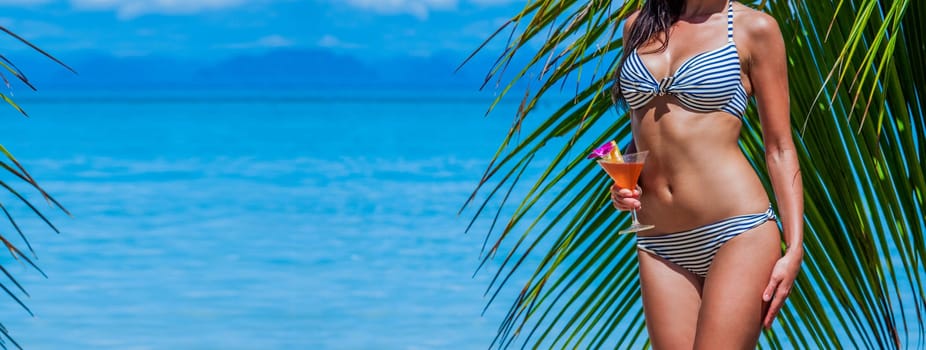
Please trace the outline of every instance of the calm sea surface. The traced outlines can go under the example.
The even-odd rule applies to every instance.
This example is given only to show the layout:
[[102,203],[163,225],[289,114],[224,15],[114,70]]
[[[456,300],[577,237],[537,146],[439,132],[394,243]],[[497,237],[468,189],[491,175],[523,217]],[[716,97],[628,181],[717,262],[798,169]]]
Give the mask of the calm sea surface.
[[[57,236],[7,193],[1,197],[29,236],[48,279],[6,255],[0,260],[32,295],[24,300],[37,316],[32,318],[8,297],[0,294],[3,324],[26,349],[486,349],[512,297],[494,305],[481,317],[491,268],[476,273],[485,225],[481,224],[469,235],[462,233],[473,211],[456,214],[472,190],[508,128],[518,101],[504,103],[487,118],[482,117],[493,97],[486,94],[451,94],[402,92],[319,93],[165,92],[53,92],[18,98],[31,117],[25,119],[6,106],[0,140],[50,193],[74,214],[70,218],[54,210],[32,192],[25,191],[63,232]],[[3,224],[0,233],[19,242],[10,224]],[[21,183],[5,174],[3,182]]]

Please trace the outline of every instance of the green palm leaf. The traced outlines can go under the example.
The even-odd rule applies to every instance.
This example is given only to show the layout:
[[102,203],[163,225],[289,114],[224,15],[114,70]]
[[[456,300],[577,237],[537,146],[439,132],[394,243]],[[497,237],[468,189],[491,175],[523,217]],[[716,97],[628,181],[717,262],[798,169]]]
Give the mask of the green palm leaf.
[[[772,330],[764,333],[759,347],[777,349],[800,348],[921,348],[926,346],[924,284],[926,253],[924,207],[926,143],[923,100],[926,83],[924,24],[926,20],[926,3],[907,0],[826,0],[802,2],[771,0],[752,3],[776,17],[787,42],[793,131],[805,189],[805,254],[803,270],[791,295]],[[614,116],[607,93],[622,45],[617,24],[643,1],[631,0],[618,4],[605,1],[533,0],[486,42],[510,30],[506,47],[485,80],[501,79],[508,69],[515,71],[489,110],[522,80],[540,87],[524,95],[514,123],[477,188],[492,188],[472,220],[488,215],[484,208],[496,206],[493,222],[502,220],[500,232],[490,230],[486,239],[493,239],[483,262],[503,257],[488,290],[490,301],[514,299],[491,347],[507,348],[516,344],[532,348],[637,348],[648,345],[639,301],[638,278],[632,238],[613,234],[616,228],[629,224],[627,216],[610,209],[607,197],[608,177],[583,157],[592,147],[614,138],[624,143],[630,138],[627,115]],[[770,192],[757,114],[749,109],[739,145]],[[526,131],[523,123],[540,101],[568,84],[576,86],[575,96]],[[527,270],[527,281],[514,292],[506,285],[518,271]],[[532,177],[523,173],[536,159],[545,159],[544,171]],[[513,58],[520,53],[531,57],[524,67],[513,67]],[[512,211],[505,211],[512,193],[524,193]],[[524,192],[514,192],[521,179],[533,181]],[[538,50],[524,53],[529,42],[539,42]]]
[[[8,150],[0,144],[0,167],[18,180],[26,183],[28,187],[36,191],[50,204],[70,215],[64,207],[47,193]],[[0,271],[15,288],[10,288],[4,282],[0,282],[0,289],[31,315],[34,315],[19,296],[19,292],[24,296],[30,296],[23,287],[7,269],[0,265]],[[25,205],[56,233],[59,231],[40,210],[11,184],[0,179],[0,187]],[[43,276],[48,277],[38,266],[0,231],[0,241],[7,249],[14,259],[23,261],[36,270]],[[9,60],[0,54],[0,68],[5,70],[31,89],[36,90],[24,74]],[[0,208],[31,254],[35,258],[35,253],[31,245],[17,223],[4,204],[0,202]],[[38,47],[4,27],[0,26],[0,31],[4,32],[30,47],[74,73],[71,68]],[[7,349],[7,342],[19,349],[23,349],[11,336],[7,329],[0,322],[0,348]],[[6,95],[0,93],[0,98],[27,117],[26,113],[22,108]],[[1,72],[0,76],[6,86],[12,85]]]

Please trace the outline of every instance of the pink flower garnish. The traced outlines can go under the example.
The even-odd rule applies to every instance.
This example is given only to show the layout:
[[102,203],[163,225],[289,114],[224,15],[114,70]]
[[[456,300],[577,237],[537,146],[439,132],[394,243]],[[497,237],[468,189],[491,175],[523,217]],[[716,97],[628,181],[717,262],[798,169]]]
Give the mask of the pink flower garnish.
[[616,142],[612,140],[602,145],[595,149],[592,153],[587,156],[587,159],[598,158],[602,158],[609,154],[612,150],[616,148],[617,146]]

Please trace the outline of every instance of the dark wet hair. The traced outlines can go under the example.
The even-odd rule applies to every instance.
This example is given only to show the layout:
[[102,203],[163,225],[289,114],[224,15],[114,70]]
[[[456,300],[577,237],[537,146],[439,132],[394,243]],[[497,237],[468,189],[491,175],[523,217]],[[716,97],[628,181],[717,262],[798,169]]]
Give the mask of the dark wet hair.
[[[623,54],[621,58],[618,62],[616,73],[611,89],[611,96],[615,104],[623,104],[624,100],[619,85],[619,79],[621,70],[628,54],[642,45],[655,35],[662,32],[666,32],[673,23],[677,21],[684,7],[685,0],[649,0],[644,3],[635,20],[629,28],[628,36],[623,38]],[[669,38],[666,34],[663,41],[657,51],[661,51],[667,48]]]

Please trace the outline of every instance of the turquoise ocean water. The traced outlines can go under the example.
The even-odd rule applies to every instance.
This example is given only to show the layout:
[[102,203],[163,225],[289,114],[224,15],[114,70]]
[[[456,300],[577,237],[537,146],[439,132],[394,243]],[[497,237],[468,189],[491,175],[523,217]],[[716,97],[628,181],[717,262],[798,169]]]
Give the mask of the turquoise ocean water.
[[[473,211],[456,214],[474,187],[509,126],[517,101],[503,103],[486,119],[491,94],[402,92],[265,92],[52,92],[18,98],[31,117],[23,118],[10,109],[5,114],[0,142],[16,155],[39,182],[74,214],[72,218],[55,211],[32,192],[26,192],[63,232],[57,236],[6,193],[3,198],[29,236],[48,279],[4,255],[2,262],[32,295],[24,300],[37,316],[32,318],[5,296],[0,297],[4,325],[26,349],[484,349],[490,344],[511,297],[490,308],[481,316],[491,269],[476,273],[485,224],[468,234],[462,233]],[[8,223],[1,233],[15,238]]]

